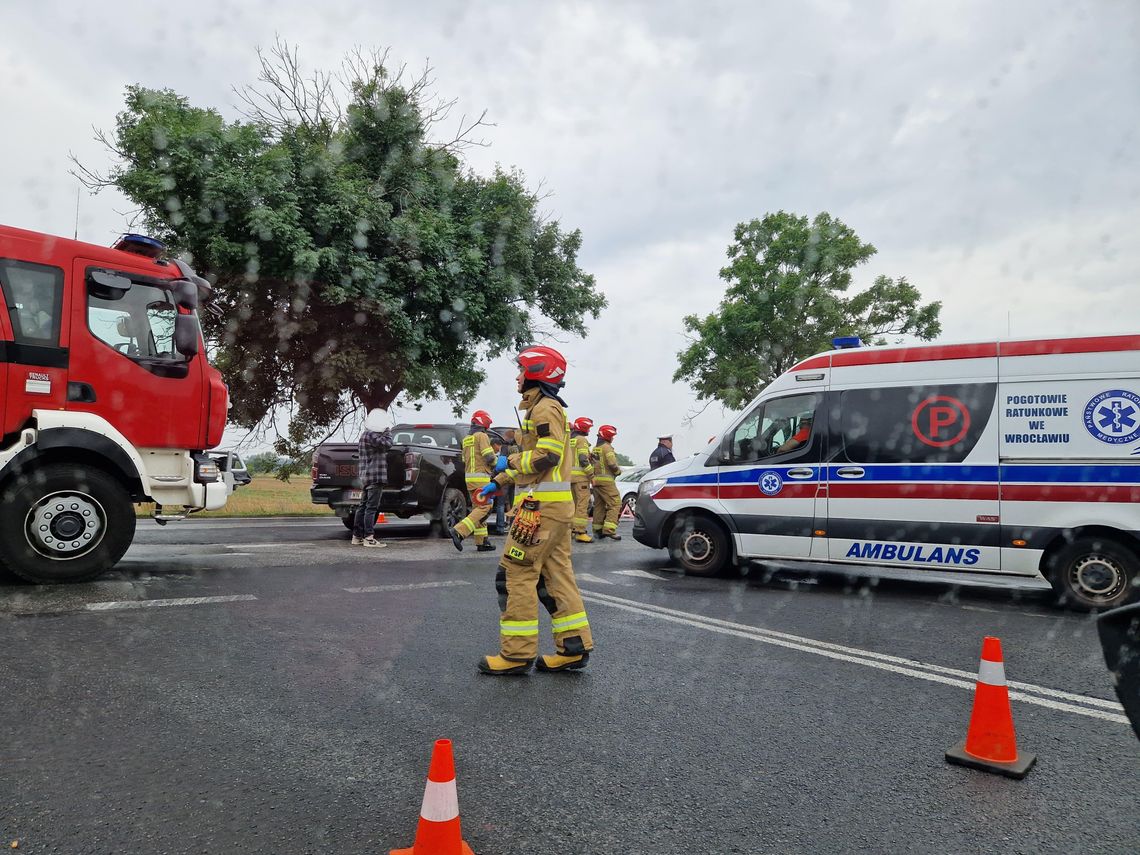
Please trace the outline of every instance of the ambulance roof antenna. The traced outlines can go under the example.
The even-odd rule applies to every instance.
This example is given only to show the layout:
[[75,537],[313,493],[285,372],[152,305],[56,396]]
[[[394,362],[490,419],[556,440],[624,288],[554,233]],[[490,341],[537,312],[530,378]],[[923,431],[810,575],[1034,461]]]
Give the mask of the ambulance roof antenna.
[[79,210],[80,206],[80,196],[81,188],[77,186],[75,219],[74,234],[74,239],[77,240],[78,236]]

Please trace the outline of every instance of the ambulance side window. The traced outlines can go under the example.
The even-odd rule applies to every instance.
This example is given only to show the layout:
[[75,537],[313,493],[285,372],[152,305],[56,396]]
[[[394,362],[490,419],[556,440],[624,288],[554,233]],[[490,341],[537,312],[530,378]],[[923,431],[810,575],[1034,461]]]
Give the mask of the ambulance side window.
[[53,347],[58,346],[60,329],[63,282],[63,273],[59,268],[0,258],[0,286],[10,317],[16,342],[32,345]]
[[813,428],[814,414],[819,405],[821,396],[816,394],[806,394],[769,400],[759,405],[739,424],[730,437],[727,455],[731,463],[747,463],[803,450],[811,446],[816,433]]
[[996,390],[996,383],[973,383],[852,389],[833,394],[833,409],[830,421],[834,433],[831,445],[836,462],[867,463],[950,463],[963,461],[980,439],[992,413]]

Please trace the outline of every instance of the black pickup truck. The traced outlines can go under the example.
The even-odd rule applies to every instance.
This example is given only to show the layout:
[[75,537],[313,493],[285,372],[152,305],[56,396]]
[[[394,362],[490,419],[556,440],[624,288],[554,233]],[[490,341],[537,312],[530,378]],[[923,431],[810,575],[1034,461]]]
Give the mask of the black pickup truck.
[[[447,537],[447,530],[468,513],[469,502],[465,486],[461,444],[470,429],[468,424],[398,424],[392,429],[393,445],[388,454],[388,479],[382,493],[379,511],[405,520],[419,515],[429,520],[437,534]],[[314,504],[327,504],[348,528],[352,528],[355,513],[362,496],[362,486],[358,476],[358,447],[356,443],[327,443],[318,447],[313,454],[311,499]],[[492,438],[498,439],[498,433],[491,431]]]

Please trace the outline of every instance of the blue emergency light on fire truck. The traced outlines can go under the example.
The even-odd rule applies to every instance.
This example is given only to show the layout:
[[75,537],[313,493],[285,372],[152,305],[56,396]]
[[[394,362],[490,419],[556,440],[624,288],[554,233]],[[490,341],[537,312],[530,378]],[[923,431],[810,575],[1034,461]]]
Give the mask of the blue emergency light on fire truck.
[[669,549],[688,572],[709,575],[754,558],[793,562],[862,575],[899,575],[987,581],[1032,580],[1080,608],[1105,608],[1140,599],[1140,335],[863,348],[856,338],[836,340],[836,349],[808,358],[777,379],[702,453],[655,471],[640,487],[633,536],[646,546]]

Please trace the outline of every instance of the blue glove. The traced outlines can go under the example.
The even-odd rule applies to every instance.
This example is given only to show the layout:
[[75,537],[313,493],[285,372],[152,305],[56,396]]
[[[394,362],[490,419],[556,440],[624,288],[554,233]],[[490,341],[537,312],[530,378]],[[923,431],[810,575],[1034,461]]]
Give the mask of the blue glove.
[[492,481],[479,490],[479,495],[482,500],[487,501],[500,489],[498,484]]
[[494,469],[495,474],[501,473],[507,469],[509,464],[507,456],[500,454],[497,459]]

